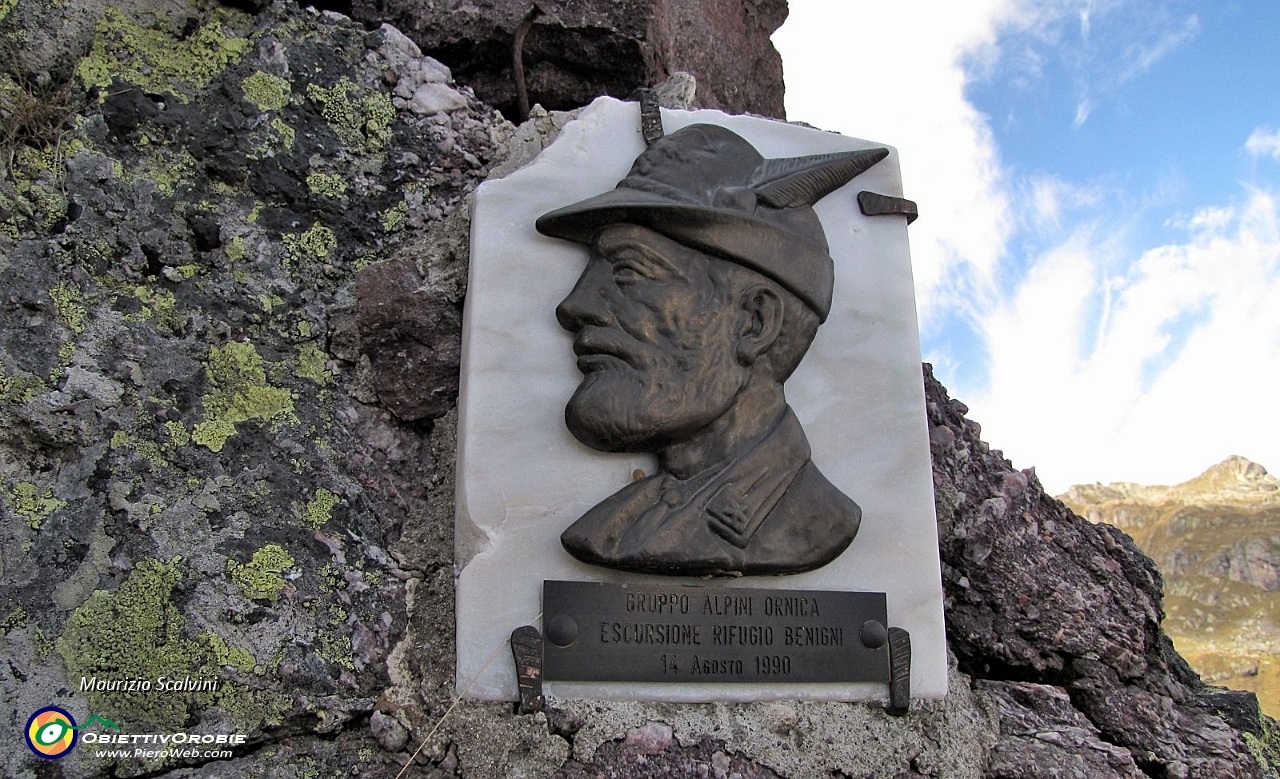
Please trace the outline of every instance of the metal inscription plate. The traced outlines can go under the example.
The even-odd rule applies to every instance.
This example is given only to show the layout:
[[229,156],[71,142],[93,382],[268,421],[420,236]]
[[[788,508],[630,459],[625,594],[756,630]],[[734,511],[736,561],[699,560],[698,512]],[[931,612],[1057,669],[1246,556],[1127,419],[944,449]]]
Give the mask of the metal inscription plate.
[[886,682],[890,681],[886,597],[884,593],[661,585],[624,585],[546,580],[543,584],[544,673],[548,681],[720,682],[768,683],[849,682]]

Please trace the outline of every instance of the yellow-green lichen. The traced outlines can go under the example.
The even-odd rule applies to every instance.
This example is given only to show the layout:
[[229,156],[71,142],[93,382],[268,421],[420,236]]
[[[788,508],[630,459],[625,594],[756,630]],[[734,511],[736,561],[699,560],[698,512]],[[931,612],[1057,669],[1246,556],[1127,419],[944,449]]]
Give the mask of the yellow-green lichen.
[[394,106],[387,94],[363,89],[344,76],[331,88],[326,89],[316,84],[308,84],[307,95],[321,106],[321,113],[341,142],[348,147],[363,147],[372,152],[381,151],[390,140],[392,123],[396,114]]
[[20,182],[18,190],[29,204],[29,213],[41,230],[49,230],[65,219],[68,207],[68,201],[60,188],[46,178],[40,180]]
[[[120,451],[131,449],[155,469],[170,469],[172,466],[164,456],[156,442],[144,439],[139,439],[123,431],[116,431],[110,440],[111,450]],[[151,508],[152,513],[158,513],[163,510],[163,506],[155,503]]]
[[142,689],[102,690],[91,686],[85,693],[91,710],[112,719],[147,723],[163,730],[176,731],[189,722],[192,709],[215,705],[229,714],[241,730],[257,727],[264,723],[277,724],[289,701],[277,693],[253,691],[235,683],[219,680],[222,665],[243,662],[244,654],[202,635],[198,641],[185,637],[186,618],[172,601],[172,594],[181,577],[178,567],[179,557],[166,562],[142,559],[116,591],[97,590],[71,615],[55,646],[65,665],[69,679],[146,680],[154,684],[161,677],[176,680],[186,679],[218,681],[217,689],[159,691]]
[[161,28],[164,18],[157,16],[154,26],[143,26],[118,9],[108,7],[97,27],[91,52],[77,65],[77,74],[86,87],[107,87],[116,79],[138,86],[149,92],[173,94],[184,103],[221,75],[230,64],[238,61],[249,46],[248,38],[228,36],[224,30],[225,23],[240,17],[233,12],[220,9],[214,12],[213,19],[190,35],[179,37]]
[[408,203],[402,200],[394,206],[381,213],[380,218],[382,228],[386,232],[396,232],[403,229],[407,222],[409,211]]
[[353,265],[354,270],[358,272],[368,267],[378,260],[377,252],[368,251],[358,257]]
[[184,424],[178,421],[173,420],[169,420],[162,425],[167,437],[167,448],[174,449],[184,446],[190,442],[191,436]]
[[296,131],[281,119],[275,116],[269,124],[270,129],[279,137],[281,143],[284,148],[292,148],[296,138]]
[[60,282],[48,291],[54,306],[57,320],[62,326],[76,334],[83,332],[88,322],[88,313],[84,305],[83,299],[76,288],[65,282]]
[[340,589],[346,589],[347,583],[342,574],[344,572],[332,562],[328,562],[319,569],[318,573],[320,582],[319,587],[320,591],[327,594],[331,594]]
[[212,632],[201,633],[199,637],[209,645],[214,661],[220,666],[233,666],[246,673],[255,673],[259,675],[263,673],[262,667],[257,664],[255,659],[249,651],[243,647],[228,645],[222,637]]
[[1280,739],[1277,739],[1275,726],[1270,724],[1267,718],[1261,718],[1263,722],[1261,736],[1248,732],[1241,733],[1248,750],[1262,769],[1273,776],[1280,764]]
[[311,193],[334,198],[340,197],[345,194],[347,187],[345,179],[341,175],[325,173],[309,173],[306,180]]
[[0,0],[0,21],[3,21],[17,4],[18,0]]
[[391,138],[391,126],[396,116],[396,110],[389,96],[380,92],[374,92],[367,96],[365,101],[366,119],[365,131],[368,138],[368,148],[372,151],[379,151],[388,144]]
[[167,148],[159,147],[146,153],[140,163],[124,175],[123,179],[129,182],[144,180],[153,182],[159,191],[165,194],[172,194],[177,187],[190,179],[197,167],[195,158],[185,150],[174,151]]
[[15,512],[27,519],[29,526],[33,529],[39,529],[44,520],[54,511],[60,507],[66,505],[66,501],[54,498],[52,488],[46,488],[42,493],[36,485],[30,482],[18,482],[3,487],[3,493]]
[[262,305],[264,310],[267,314],[271,314],[276,307],[283,306],[285,302],[280,296],[268,294],[259,294],[256,298]]
[[131,290],[141,305],[138,311],[125,315],[124,320],[130,322],[143,322],[152,321],[158,329],[176,334],[180,332],[187,318],[176,311],[177,301],[175,295],[167,290],[159,288],[155,289],[145,286],[138,286]]
[[82,138],[72,135],[61,139],[55,144],[39,147],[27,145],[17,151],[19,167],[32,174],[42,172],[52,173],[59,180],[65,172],[65,161],[76,154],[90,148]]
[[317,222],[308,230],[299,234],[284,234],[282,239],[291,262],[302,264],[308,261],[325,261],[337,247],[337,238],[331,229]]
[[[62,130],[57,138],[46,138],[43,143],[25,143],[9,151],[10,158],[4,161],[3,167],[14,186],[12,192],[18,197],[5,203],[5,211],[13,212],[10,218],[15,226],[20,226],[19,215],[31,220],[42,230],[49,230],[67,219],[69,204],[65,190],[66,160],[77,153],[88,148],[82,138],[77,136],[74,130]],[[13,102],[0,91],[0,103]]]
[[221,419],[214,419],[198,423],[192,433],[192,440],[215,452],[221,452],[226,440],[237,433],[234,423]]
[[43,662],[51,653],[54,648],[53,642],[48,640],[41,629],[38,625],[32,625],[32,640],[37,661]]
[[3,620],[0,620],[0,633],[7,633],[16,628],[23,627],[29,622],[29,615],[23,607],[19,606],[11,611]]
[[245,98],[263,112],[278,110],[288,105],[291,97],[291,89],[290,84],[286,79],[263,72],[259,70],[244,79],[240,84]]
[[[195,665],[191,643],[183,635],[185,619],[169,599],[180,577],[176,558],[168,563],[148,559],[140,562],[115,592],[97,590],[71,616],[56,646],[66,665],[69,679],[137,679],[154,680],[160,676],[188,676]],[[188,698],[183,695],[153,695],[140,691],[99,691],[91,686],[86,693],[92,710],[109,717],[122,716],[149,721],[161,727],[178,728],[186,722]]]
[[69,364],[77,351],[77,345],[72,341],[68,341],[62,343],[59,347],[57,355],[58,362],[61,366],[65,366]]
[[265,363],[252,344],[232,341],[224,346],[211,348],[206,368],[213,391],[203,396],[205,419],[196,425],[191,439],[215,452],[221,452],[227,438],[235,434],[237,424],[257,419],[279,423],[293,419],[293,395],[286,389],[270,386],[266,380]]
[[297,375],[320,384],[326,384],[333,378],[327,368],[329,356],[313,342],[309,341],[301,344],[298,348],[298,354],[296,371]]
[[276,544],[268,544],[255,552],[249,562],[242,564],[234,560],[228,559],[227,568],[233,582],[239,587],[246,598],[252,600],[278,601],[286,583],[281,574],[286,570],[294,566],[296,560],[285,550]]
[[336,603],[329,603],[327,607],[327,614],[329,623],[336,626],[344,623],[347,619],[349,614],[346,610]]
[[339,496],[324,488],[318,488],[302,512],[302,519],[305,524],[314,529],[318,529],[332,518],[332,511],[340,502]]
[[57,354],[57,361],[50,374],[49,381],[49,385],[56,385],[64,374],[66,369],[70,364],[77,350],[77,344],[73,341],[67,341],[60,344]]
[[242,261],[247,255],[244,238],[237,235],[230,239],[224,246],[224,254],[229,261],[236,262]]
[[334,663],[350,670],[356,670],[352,654],[351,636],[345,634],[336,636],[320,635],[320,644],[316,653],[324,660]]

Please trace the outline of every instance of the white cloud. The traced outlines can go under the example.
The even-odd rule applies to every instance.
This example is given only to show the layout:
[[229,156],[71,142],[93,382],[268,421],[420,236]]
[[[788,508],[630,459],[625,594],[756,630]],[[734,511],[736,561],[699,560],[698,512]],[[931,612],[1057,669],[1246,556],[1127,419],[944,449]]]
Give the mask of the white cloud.
[[1075,114],[1073,121],[1073,126],[1078,128],[1082,126],[1087,120],[1092,110],[1092,102],[1086,97],[1081,99],[1077,102]]
[[1101,194],[1097,186],[1081,186],[1051,175],[1032,175],[1025,181],[1025,191],[1018,197],[1025,215],[1023,220],[1031,228],[1042,231],[1059,227],[1063,216],[1081,207],[1097,205],[1101,200]]
[[921,218],[910,230],[922,332],[937,332],[955,313],[985,307],[998,285],[1007,244],[1016,226],[1010,193],[1018,187],[1003,168],[988,119],[967,100],[964,89],[975,78],[988,78],[999,68],[1001,76],[1034,87],[1047,55],[1066,59],[1079,80],[1075,124],[1083,124],[1096,106],[1095,94],[1107,95],[1123,80],[1139,74],[1192,37],[1200,26],[1196,17],[1175,20],[1126,0],[983,0],[929,5],[927,24],[923,24],[918,3],[833,3],[822,0],[791,0],[788,20],[773,38],[784,59],[788,118],[898,147],[903,171],[904,195],[919,203]]
[[1034,464],[1049,489],[1060,492],[1072,483],[1121,480],[1166,483],[1188,478],[1229,454],[1241,454],[1273,467],[1280,462],[1280,440],[1274,423],[1275,387],[1280,378],[1280,216],[1274,194],[1252,190],[1238,207],[1206,209],[1186,223],[1187,241],[1145,251],[1121,278],[1105,278],[1102,268],[1116,265],[1114,254],[1122,250],[1083,229],[1038,261],[1012,300],[991,313],[983,322],[993,358],[990,390],[970,403],[974,417],[984,424],[984,438],[1006,449],[1020,467]]
[[1280,130],[1273,130],[1258,126],[1250,135],[1246,142],[1245,148],[1248,153],[1255,157],[1264,156],[1270,156],[1280,162]]
[[[930,5],[926,24],[916,3],[857,4],[791,0],[791,15],[774,40],[784,57],[789,118],[899,147],[906,196],[920,202],[921,218],[909,229],[926,353],[941,378],[967,373],[967,383],[949,382],[984,427],[984,437],[1023,467],[1034,464],[1050,490],[1093,480],[1178,481],[1235,452],[1280,470],[1280,437],[1267,416],[1280,375],[1280,243],[1275,195],[1251,190],[1236,203],[1210,207],[1166,223],[1183,236],[1156,248],[1131,246],[1123,224],[1079,221],[1116,196],[1122,177],[1082,183],[1014,172],[1003,165],[988,120],[969,103],[964,92],[976,79],[1034,89],[1050,67],[1062,67],[1075,89],[1062,92],[1064,112],[1079,108],[1078,124],[1111,100],[1126,81],[1139,77],[1199,34],[1199,21],[1131,0],[988,0]],[[1126,213],[1098,218],[1133,220],[1185,195],[1186,183],[1173,171],[1163,171],[1141,194],[1128,196]],[[1250,154],[1280,156],[1280,132],[1258,127],[1245,146]],[[986,348],[985,378],[973,368],[982,357],[962,347],[977,339]]]
[[999,17],[999,45],[989,47],[969,70],[975,79],[984,80],[997,76],[1008,86],[1019,90],[1044,89],[1041,77],[1050,67],[1059,68],[1072,87],[1061,91],[1063,116],[1071,116],[1072,127],[1081,127],[1099,108],[1114,100],[1126,84],[1147,73],[1161,61],[1196,38],[1202,26],[1197,15],[1176,17],[1167,6],[1124,0],[1011,0],[1009,8]]
[[1147,43],[1139,43],[1129,47],[1124,53],[1123,59],[1128,61],[1116,80],[1117,86],[1147,72],[1159,61],[1195,37],[1200,29],[1199,17],[1193,14],[1182,21],[1181,25],[1158,31],[1153,42]]
[[918,202],[922,217],[909,230],[922,326],[937,325],[945,309],[957,300],[955,286],[989,288],[1010,229],[1006,197],[999,184],[1002,173],[987,121],[964,97],[966,77],[961,62],[966,55],[993,45],[997,20],[1013,8],[1012,0],[986,0],[931,5],[925,24],[918,5],[907,3],[862,4],[791,0],[789,18],[773,39],[784,58],[788,117],[849,135],[892,145],[899,149],[906,197]]

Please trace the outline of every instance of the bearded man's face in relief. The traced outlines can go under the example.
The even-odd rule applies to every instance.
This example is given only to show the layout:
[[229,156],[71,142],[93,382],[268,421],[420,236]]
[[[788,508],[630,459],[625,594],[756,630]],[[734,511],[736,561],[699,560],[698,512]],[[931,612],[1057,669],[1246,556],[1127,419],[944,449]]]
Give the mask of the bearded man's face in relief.
[[566,407],[566,424],[574,436],[593,449],[610,452],[652,451],[686,439],[727,412],[751,374],[736,354],[740,334],[750,325],[748,312],[737,303],[741,275],[750,272],[677,243],[647,228],[626,224],[603,227],[590,246],[590,260],[571,293],[556,308],[558,323],[575,335],[573,347],[583,379]]

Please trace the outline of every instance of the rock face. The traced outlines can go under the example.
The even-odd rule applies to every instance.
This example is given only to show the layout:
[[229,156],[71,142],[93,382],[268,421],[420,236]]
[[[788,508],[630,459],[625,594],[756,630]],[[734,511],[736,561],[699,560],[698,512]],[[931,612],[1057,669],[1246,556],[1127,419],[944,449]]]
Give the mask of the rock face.
[[513,119],[517,116],[517,91],[512,50],[518,32],[526,21],[530,22],[523,44],[523,64],[529,102],[555,111],[577,107],[602,94],[625,98],[637,88],[661,82],[677,71],[689,72],[697,80],[697,105],[738,113],[751,113],[780,118],[784,116],[781,60],[768,38],[786,20],[786,0],[489,0],[481,3],[446,3],[411,0],[353,0],[350,15],[369,23],[391,22],[415,40],[428,54],[450,65],[458,81],[472,87],[477,95]]
[[1265,711],[1280,714],[1280,665],[1273,659],[1280,650],[1280,482],[1260,465],[1239,457],[1231,457],[1185,483],[1172,486],[1146,486],[1127,483],[1073,486],[1063,497],[1065,503],[1092,521],[1108,523],[1124,530],[1157,564],[1166,580],[1165,627],[1180,651],[1207,680],[1258,693]]
[[[391,28],[369,32],[345,19],[276,6],[257,16],[196,4],[170,7],[165,15],[100,9],[80,50],[72,37],[44,77],[54,79],[65,61],[65,87],[19,71],[0,80],[6,107],[60,93],[68,103],[64,122],[10,142],[0,194],[0,651],[0,731],[19,748],[0,756],[0,776],[29,775],[38,759],[20,744],[28,715],[72,695],[76,717],[98,714],[136,732],[244,733],[250,741],[239,753],[380,775],[402,724],[381,719],[375,740],[369,718],[395,672],[389,657],[404,638],[413,590],[449,573],[452,545],[447,521],[431,522],[428,502],[452,451],[433,448],[432,434],[456,396],[464,258],[440,256],[423,239],[455,214],[514,128],[462,86],[432,80],[460,97],[449,108],[425,116],[402,104],[391,85],[446,71]],[[112,682],[163,678],[214,680],[219,688],[172,693],[114,688]],[[131,775],[177,768],[174,759],[129,758],[106,770]],[[91,750],[79,748],[57,765],[66,777],[98,774]],[[406,401],[394,390],[395,376],[406,371],[431,382]],[[382,301],[356,310],[361,293]],[[377,267],[357,286],[357,270]]]
[[[948,697],[894,719],[875,706],[813,703],[655,705],[553,700],[547,713],[517,717],[506,704],[454,703],[453,464],[458,320],[466,285],[467,194],[483,176],[518,166],[551,139],[569,117],[542,112],[516,130],[389,28],[366,29],[343,18],[274,4],[253,17],[226,7],[166,4],[166,14],[99,6],[89,38],[69,37],[49,68],[0,78],[6,108],[53,93],[72,100],[61,119],[8,139],[0,195],[0,724],[2,776],[236,777],[397,776],[457,777],[644,775],[930,777],[1274,777],[1272,732],[1251,695],[1204,688],[1160,633],[1160,576],[1122,532],[1077,518],[980,441],[977,427],[925,372],[953,666]],[[112,719],[124,733],[244,734],[247,742],[218,757],[147,754],[98,758],[86,743],[54,764],[18,747],[29,715],[51,704]],[[421,114],[415,97],[423,84],[441,84],[464,100]],[[158,677],[215,681],[217,687],[159,692]],[[0,35],[13,42],[26,0],[0,20]],[[112,685],[132,678],[153,690]]]
[[1264,736],[1260,723],[1243,733],[1233,732],[1224,702],[1237,698],[1203,686],[1160,630],[1162,580],[1155,566],[1124,533],[1111,526],[1091,524],[1043,492],[1032,471],[1017,471],[979,439],[980,429],[926,372],[926,381],[949,639],[962,669],[976,677],[975,689],[994,694],[1000,703],[1002,740],[995,746],[992,776],[1044,776],[1085,759],[1082,776],[1236,776],[1258,771],[1244,747]]

